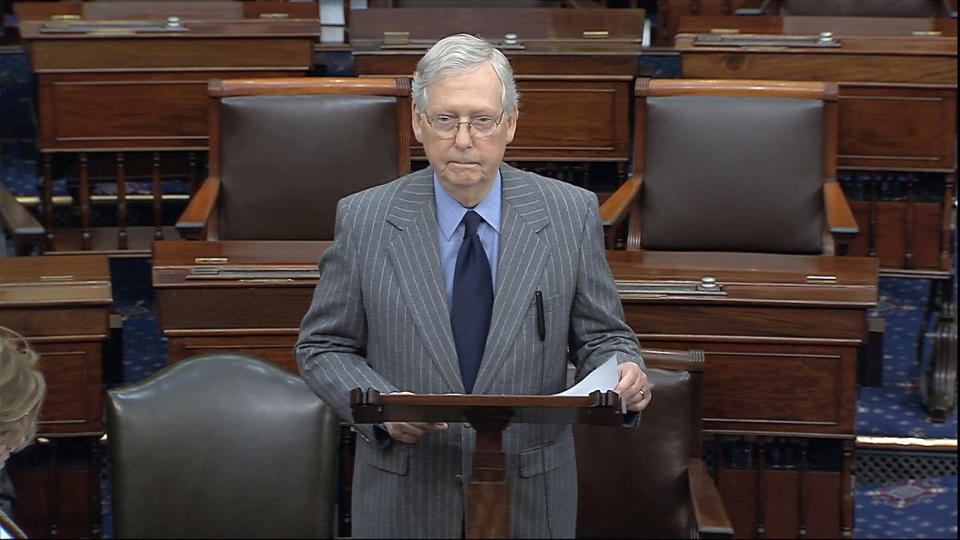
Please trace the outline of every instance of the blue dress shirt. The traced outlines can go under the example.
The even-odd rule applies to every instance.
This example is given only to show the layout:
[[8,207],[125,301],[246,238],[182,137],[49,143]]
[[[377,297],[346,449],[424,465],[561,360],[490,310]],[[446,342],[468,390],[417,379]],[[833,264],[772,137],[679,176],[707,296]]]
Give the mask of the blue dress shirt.
[[[457,255],[463,240],[464,226],[461,222],[468,209],[464,207],[443,189],[434,172],[434,188],[437,213],[438,239],[441,265],[445,281],[445,289],[448,311],[452,303],[453,283]],[[478,234],[491,267],[492,286],[496,295],[496,285],[501,206],[501,173],[497,170],[497,176],[488,194],[474,209],[485,221],[478,226]]]

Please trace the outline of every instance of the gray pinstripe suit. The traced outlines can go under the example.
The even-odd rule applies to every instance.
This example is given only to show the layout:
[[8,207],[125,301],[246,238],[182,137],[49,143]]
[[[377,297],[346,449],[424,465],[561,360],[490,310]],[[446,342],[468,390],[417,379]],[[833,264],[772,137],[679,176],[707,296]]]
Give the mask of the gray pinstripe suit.
[[[338,206],[335,244],[320,257],[321,276],[312,304],[304,318],[296,351],[301,372],[310,387],[344,419],[351,419],[347,392],[355,387],[422,393],[463,393],[446,302],[438,250],[432,167],[343,199]],[[591,192],[501,164],[502,198],[499,262],[491,326],[474,394],[551,394],[565,389],[566,347],[574,351],[579,379],[617,350],[641,363],[635,334],[624,324],[622,308],[605,259],[596,198]],[[386,450],[375,445],[371,425],[360,426],[354,476],[353,533],[355,537],[458,537],[461,533],[465,499],[463,481],[469,472],[475,432],[467,426],[452,423],[446,431],[429,431],[414,445],[395,442]],[[515,537],[573,537],[576,528],[576,471],[570,426],[516,424],[508,427],[503,437],[511,492],[511,535]],[[546,340],[539,339],[533,293],[539,290],[544,296]]]

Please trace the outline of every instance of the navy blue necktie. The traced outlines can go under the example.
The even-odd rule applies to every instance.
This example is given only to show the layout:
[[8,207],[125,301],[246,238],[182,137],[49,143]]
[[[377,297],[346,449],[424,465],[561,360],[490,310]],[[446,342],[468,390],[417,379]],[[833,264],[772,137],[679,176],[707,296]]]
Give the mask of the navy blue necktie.
[[464,386],[467,393],[471,393],[478,373],[490,324],[493,301],[493,292],[490,266],[477,232],[478,225],[484,220],[474,211],[469,210],[462,219],[465,226],[464,238],[458,254],[454,273],[451,318],[454,339]]

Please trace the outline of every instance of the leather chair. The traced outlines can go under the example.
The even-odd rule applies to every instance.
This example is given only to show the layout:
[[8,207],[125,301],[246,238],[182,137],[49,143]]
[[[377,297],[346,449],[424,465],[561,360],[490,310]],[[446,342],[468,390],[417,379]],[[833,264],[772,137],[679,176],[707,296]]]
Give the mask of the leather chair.
[[581,425],[574,426],[578,473],[579,506],[577,520],[577,536],[581,538],[672,538],[731,537],[733,529],[718,492],[701,459],[701,408],[703,353],[699,351],[679,352],[644,350],[643,355],[654,398],[641,414],[640,425],[635,428]]
[[336,203],[343,197],[408,173],[410,168],[409,140],[411,111],[409,81],[405,78],[307,78],[277,78],[211,81],[207,90],[211,100],[209,131],[210,139],[209,174],[175,224],[185,239],[224,240],[333,240]]
[[331,409],[318,399],[299,377],[270,362],[250,355],[227,353],[196,356],[170,365],[141,382],[107,391],[106,410],[115,533],[116,537],[251,537],[332,537],[334,533],[339,423]]
[[626,249],[777,253],[833,255],[846,253],[846,247],[859,231],[849,205],[835,177],[838,128],[837,87],[835,83],[748,80],[638,79],[635,89],[635,114],[633,171],[630,177],[601,207],[601,217],[608,228],[608,242],[611,246],[617,226],[627,221]]

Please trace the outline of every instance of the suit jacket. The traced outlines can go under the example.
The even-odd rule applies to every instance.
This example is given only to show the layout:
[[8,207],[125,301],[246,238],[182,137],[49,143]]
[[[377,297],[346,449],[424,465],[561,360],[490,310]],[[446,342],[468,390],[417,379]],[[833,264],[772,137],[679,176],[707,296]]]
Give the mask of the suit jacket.
[[[464,392],[449,317],[438,250],[432,167],[344,198],[338,205],[334,244],[322,254],[319,264],[321,274],[311,306],[303,319],[296,351],[300,370],[308,385],[344,419],[351,421],[348,393],[354,388],[441,394]],[[499,262],[491,324],[474,394],[552,394],[565,389],[568,346],[580,379],[617,351],[621,359],[641,362],[636,336],[623,321],[622,307],[605,257],[596,197],[592,192],[501,164],[502,196]],[[466,504],[464,479],[468,477],[476,433],[467,425],[451,423],[446,431],[429,432],[413,445],[396,442],[383,449],[376,443],[371,425],[356,426],[359,433],[354,470],[352,524],[354,537],[460,537]],[[505,430],[503,440],[511,498],[511,537],[574,537],[577,493],[573,438],[570,425],[513,424]],[[546,327],[545,340],[539,338],[534,292],[542,292]]]

